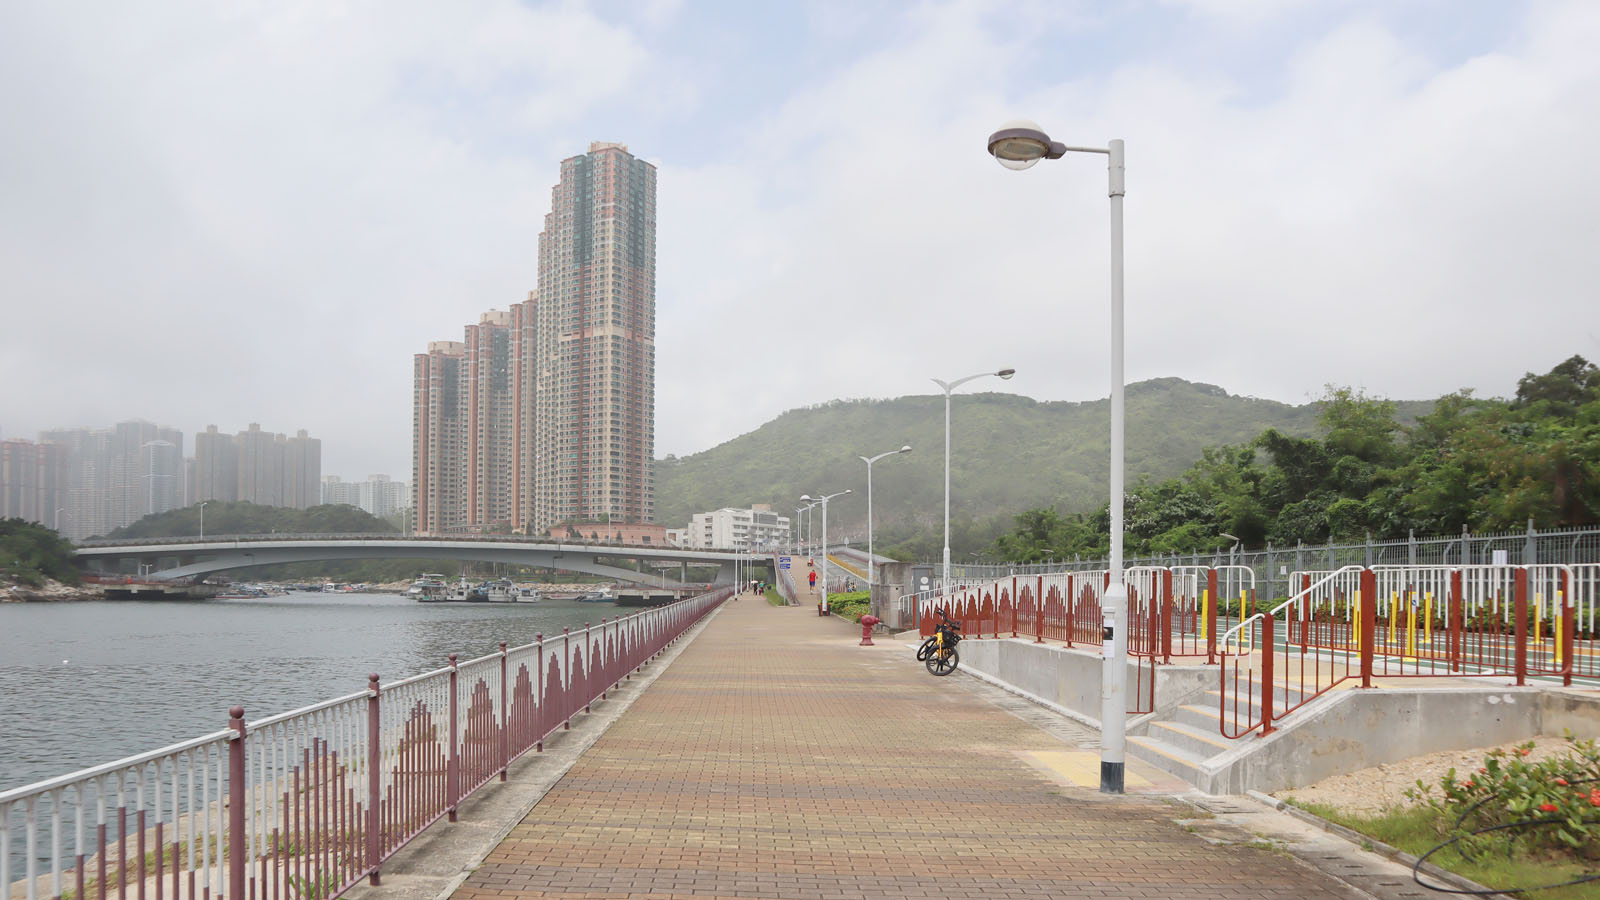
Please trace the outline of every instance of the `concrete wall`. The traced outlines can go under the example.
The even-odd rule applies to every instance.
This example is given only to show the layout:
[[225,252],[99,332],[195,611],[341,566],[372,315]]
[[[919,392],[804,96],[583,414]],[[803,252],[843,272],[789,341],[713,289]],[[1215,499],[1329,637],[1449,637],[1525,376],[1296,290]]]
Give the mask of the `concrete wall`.
[[[1600,736],[1600,695],[1557,688],[1485,685],[1338,690],[1281,720],[1279,730],[1263,738],[1250,737],[1202,764],[1195,787],[1216,794],[1241,793],[1248,789],[1272,791],[1307,785],[1326,777],[1441,750],[1468,749],[1572,731],[1579,738]],[[961,669],[1092,726],[1099,727],[1101,658],[1097,653],[1017,639],[967,639],[960,644]],[[1167,717],[1173,709],[1216,688],[1217,668],[1209,666],[1157,666],[1155,714],[1129,717],[1127,733],[1140,735],[1150,722]],[[1131,692],[1138,672],[1130,664],[1128,685]]]
[[[1103,661],[1098,652],[1032,642],[1028,639],[967,639],[960,643],[961,668],[1097,728],[1100,723]],[[1134,734],[1151,719],[1165,715],[1168,711],[1216,685],[1216,669],[1202,666],[1158,666],[1155,671],[1155,714],[1129,718],[1126,728]],[[1128,664],[1127,675],[1130,707],[1139,677],[1138,665]],[[1151,671],[1146,667],[1144,674],[1147,679]]]

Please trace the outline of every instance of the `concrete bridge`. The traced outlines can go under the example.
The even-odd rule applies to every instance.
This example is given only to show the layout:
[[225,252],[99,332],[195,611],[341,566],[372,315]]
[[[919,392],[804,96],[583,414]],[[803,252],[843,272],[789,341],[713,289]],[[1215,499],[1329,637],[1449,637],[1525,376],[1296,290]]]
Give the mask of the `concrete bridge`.
[[[668,577],[666,570],[691,566],[717,566],[716,584],[733,583],[736,565],[751,564],[770,570],[770,564],[742,552],[560,541],[511,535],[444,537],[436,536],[271,534],[83,542],[74,553],[88,574],[125,572],[131,567],[149,579],[184,579],[253,566],[312,561],[407,558],[490,562],[582,572],[620,581],[682,587],[682,577]],[[632,561],[638,568],[625,568],[623,561]]]

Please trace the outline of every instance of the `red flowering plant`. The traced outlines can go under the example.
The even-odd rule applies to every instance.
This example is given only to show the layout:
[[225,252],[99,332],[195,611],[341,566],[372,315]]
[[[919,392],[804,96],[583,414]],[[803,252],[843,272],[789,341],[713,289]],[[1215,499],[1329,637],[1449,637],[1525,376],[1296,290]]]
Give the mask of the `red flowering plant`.
[[1567,853],[1586,859],[1600,859],[1600,750],[1593,739],[1578,740],[1567,732],[1568,752],[1536,762],[1529,761],[1534,745],[1532,741],[1509,750],[1492,750],[1474,774],[1460,775],[1453,768],[1439,781],[1439,795],[1421,781],[1406,796],[1435,809],[1440,837],[1451,839],[1463,854],[1470,857],[1497,847],[1509,852],[1520,847],[1525,853]]

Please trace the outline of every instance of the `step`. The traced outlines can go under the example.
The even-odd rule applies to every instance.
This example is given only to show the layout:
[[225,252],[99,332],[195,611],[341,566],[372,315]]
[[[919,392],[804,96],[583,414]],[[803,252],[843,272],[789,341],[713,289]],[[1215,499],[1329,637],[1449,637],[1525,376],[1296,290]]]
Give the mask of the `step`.
[[1128,735],[1125,739],[1128,753],[1192,784],[1197,784],[1204,759],[1180,747],[1155,737]]
[[1215,702],[1207,704],[1191,704],[1177,707],[1169,720],[1198,731],[1205,731],[1220,736],[1218,723],[1220,711],[1218,706]]
[[1159,721],[1150,723],[1146,736],[1177,748],[1202,760],[1209,759],[1237,745],[1234,741],[1224,738],[1218,730],[1216,717],[1213,712],[1208,726],[1198,727],[1175,721]]
[[[1255,692],[1248,694],[1241,690],[1236,696],[1230,692],[1227,696],[1227,708],[1231,713],[1236,709],[1241,716],[1247,712],[1252,717],[1259,717],[1261,710],[1259,684]],[[1284,712],[1292,703],[1299,704],[1310,695],[1305,692],[1279,685],[1275,689],[1273,707],[1275,716]],[[1201,705],[1209,706],[1216,711],[1222,711],[1224,694],[1219,690],[1210,690],[1204,695],[1207,699]]]

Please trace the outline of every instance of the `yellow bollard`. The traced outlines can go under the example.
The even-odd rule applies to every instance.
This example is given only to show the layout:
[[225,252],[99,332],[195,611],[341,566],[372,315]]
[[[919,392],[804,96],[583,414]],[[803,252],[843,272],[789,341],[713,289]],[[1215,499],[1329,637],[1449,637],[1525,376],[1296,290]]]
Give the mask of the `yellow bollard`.
[[1385,646],[1391,643],[1398,649],[1403,641],[1397,626],[1399,596],[1397,591],[1392,591],[1391,596],[1390,612],[1388,618],[1388,634],[1385,641]]
[[1246,590],[1241,587],[1239,598],[1240,599],[1241,621],[1249,617],[1249,612],[1247,602]]
[[1563,667],[1564,635],[1564,599],[1563,592],[1558,590],[1556,596],[1555,612],[1553,619],[1553,629],[1555,644],[1554,658],[1556,671],[1560,671]]
[[1416,660],[1416,617],[1415,592],[1411,591],[1407,608],[1406,651],[1405,659]]
[[1362,618],[1361,611],[1361,593],[1359,589],[1353,592],[1353,604],[1351,610],[1351,631],[1352,645],[1346,649],[1359,648],[1361,644],[1361,638],[1360,631]]
[[1535,591],[1534,598],[1534,643],[1538,644],[1542,643],[1543,606],[1541,593]]
[[1424,593],[1424,643],[1431,646],[1431,633],[1432,615],[1431,611],[1432,601],[1432,591]]
[[1203,641],[1207,639],[1207,633],[1210,610],[1209,589],[1201,589],[1201,598],[1199,622],[1199,638]]

